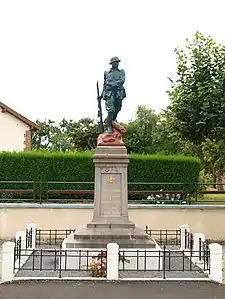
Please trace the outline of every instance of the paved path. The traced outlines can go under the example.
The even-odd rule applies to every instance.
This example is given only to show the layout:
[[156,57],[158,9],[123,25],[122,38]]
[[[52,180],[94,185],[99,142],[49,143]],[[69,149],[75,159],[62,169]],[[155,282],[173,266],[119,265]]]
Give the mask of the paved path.
[[0,287],[0,299],[66,299],[111,299],[120,298],[127,299],[150,299],[148,298],[160,299],[225,299],[225,286],[216,284],[209,282],[174,282],[170,281],[164,282],[122,282],[118,283],[100,282],[95,283],[91,282],[69,282],[58,281],[54,282],[27,282],[2,285]]

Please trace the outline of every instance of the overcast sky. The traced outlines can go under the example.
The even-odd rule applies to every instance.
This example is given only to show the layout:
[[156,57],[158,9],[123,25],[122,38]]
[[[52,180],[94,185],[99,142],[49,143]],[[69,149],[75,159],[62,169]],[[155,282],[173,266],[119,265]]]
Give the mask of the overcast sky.
[[112,56],[119,56],[121,60],[120,68],[125,68],[127,97],[124,101],[123,109],[119,116],[119,120],[127,121],[133,117],[138,104],[146,104],[158,112],[169,104],[165,91],[170,87],[167,77],[176,78],[176,65],[175,56],[173,51],[176,46],[182,46],[186,38],[192,36],[196,30],[209,34],[219,42],[225,43],[225,0],[191,0],[113,0],[36,0],[0,0],[0,101],[4,103],[34,121],[38,118],[42,120],[49,118],[59,121],[64,117],[68,119],[78,119],[82,117],[97,117],[96,80],[100,80],[100,85],[102,89],[103,74],[109,67],[109,61]]

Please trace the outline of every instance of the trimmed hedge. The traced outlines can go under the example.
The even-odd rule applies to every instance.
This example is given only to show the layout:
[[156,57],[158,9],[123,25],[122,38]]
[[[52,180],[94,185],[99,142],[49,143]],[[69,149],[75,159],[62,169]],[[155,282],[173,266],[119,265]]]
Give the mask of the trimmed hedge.
[[[151,190],[165,189],[172,190],[182,190],[182,189],[188,193],[193,193],[196,189],[196,184],[198,181],[200,170],[200,161],[196,158],[179,155],[172,155],[168,156],[162,155],[140,155],[134,154],[130,161],[128,176],[128,182],[149,182],[153,183],[150,188],[149,184],[146,186],[142,185],[141,188]],[[138,185],[134,185],[133,189],[139,189]],[[165,184],[161,185],[155,183],[162,183],[165,182]],[[178,183],[176,184],[170,184],[172,183]]]
[[[92,158],[93,153],[89,152],[85,153],[61,153],[35,152],[28,152],[12,153],[4,152],[0,153],[0,181],[32,181],[43,182],[42,189],[46,191],[46,181],[77,182],[94,182],[94,166]],[[157,190],[167,188],[171,190],[182,190],[183,188],[189,193],[195,190],[200,170],[200,161],[196,158],[182,156],[140,155],[131,155],[130,162],[128,168],[128,182],[175,183],[184,183],[184,186],[176,185],[170,185],[166,184],[162,186],[156,184],[152,185],[130,185],[129,188],[138,190]],[[93,189],[93,184],[84,184],[80,183],[73,187],[77,189]],[[52,187],[48,186],[51,189],[61,189],[72,188],[71,184],[64,184],[61,186],[52,184]],[[10,185],[4,185],[4,188],[10,188]]]

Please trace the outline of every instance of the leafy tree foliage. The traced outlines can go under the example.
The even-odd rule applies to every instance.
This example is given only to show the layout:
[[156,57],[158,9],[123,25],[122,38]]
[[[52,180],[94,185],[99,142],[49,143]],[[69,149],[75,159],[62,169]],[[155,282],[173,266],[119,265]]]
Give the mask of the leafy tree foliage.
[[66,121],[68,120],[64,119],[57,126],[54,121],[50,120],[44,121],[36,121],[40,126],[40,130],[33,133],[32,138],[32,148],[37,150],[41,149],[51,151],[64,151],[62,152],[71,151],[87,151],[95,148],[97,137],[97,122],[89,118],[83,118],[76,122],[72,120]]
[[181,137],[179,133],[173,130],[172,126],[172,122],[171,115],[168,111],[164,111],[158,115],[158,120],[153,132],[153,146],[152,151],[156,153],[169,154],[175,154],[182,153],[183,151],[184,142]]
[[128,149],[129,152],[140,153],[152,153],[153,149],[153,132],[157,124],[158,118],[158,117],[154,112],[152,109],[145,105],[146,106],[138,106],[137,109],[136,114],[136,118],[128,123],[126,127],[127,131],[125,138],[126,145]]
[[[185,153],[185,142],[177,132],[172,130],[171,118],[169,113],[166,111],[157,115],[149,106],[138,106],[135,119],[131,120],[127,123],[121,124],[125,127],[127,131],[124,138],[129,153],[160,154],[166,154],[189,153],[189,148]],[[49,151],[61,151],[65,152],[70,151],[88,151],[95,148],[98,135],[97,130],[97,122],[90,118],[83,118],[78,121],[68,120],[64,119],[57,125],[53,120],[42,121],[36,121],[40,126],[40,130],[34,133],[32,137],[32,148],[39,150],[41,149]]]
[[207,139],[206,141],[202,143],[202,147],[203,159],[202,158],[204,169],[205,169],[207,173],[211,174],[212,177],[214,182],[221,178],[225,170],[225,144],[223,140],[218,141],[214,140]]
[[174,82],[172,80],[172,86],[169,95],[171,101],[170,110],[173,117],[173,125],[175,130],[180,133],[182,137],[196,144],[199,144],[207,139],[214,140],[218,140],[225,137],[225,52],[225,46],[218,44],[210,37],[204,37],[202,33],[197,32],[192,41],[187,40],[187,45],[185,50],[177,48],[175,51],[177,58],[177,71],[178,79]]
[[54,137],[58,134],[60,133],[60,129],[58,127],[55,123],[55,121],[53,121],[49,119],[50,120],[43,121],[37,120],[36,122],[40,127],[40,129],[32,134],[32,141],[31,139],[32,148],[36,150],[44,149],[45,150],[52,150]]

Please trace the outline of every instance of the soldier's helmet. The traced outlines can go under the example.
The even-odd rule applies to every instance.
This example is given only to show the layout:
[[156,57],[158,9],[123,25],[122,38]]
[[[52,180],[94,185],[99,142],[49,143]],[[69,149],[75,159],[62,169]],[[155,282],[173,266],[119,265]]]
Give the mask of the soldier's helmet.
[[114,62],[120,62],[120,59],[119,58],[115,56],[116,57],[112,57],[110,60],[110,63],[108,64],[112,64]]

